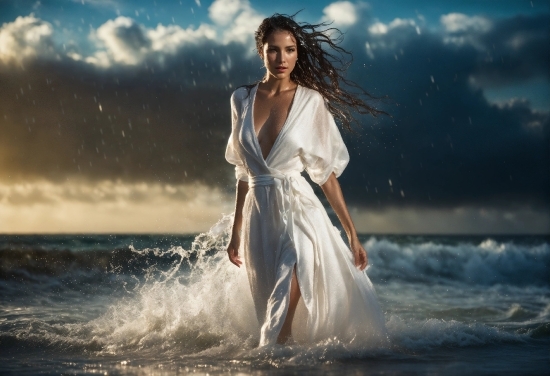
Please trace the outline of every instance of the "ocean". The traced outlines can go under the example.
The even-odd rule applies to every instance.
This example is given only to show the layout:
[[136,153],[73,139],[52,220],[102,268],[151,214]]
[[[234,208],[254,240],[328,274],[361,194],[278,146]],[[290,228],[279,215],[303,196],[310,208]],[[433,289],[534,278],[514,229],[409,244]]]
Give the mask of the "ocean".
[[382,348],[366,343],[353,346],[331,339],[312,345],[277,346],[258,348],[259,334],[245,271],[228,262],[224,247],[228,240],[227,225],[231,218],[225,217],[208,232],[194,236],[162,235],[0,235],[0,375],[174,375],[193,374],[284,375],[343,375],[547,375],[550,369],[550,236],[477,236],[362,235],[361,239],[369,255],[368,274],[374,284],[384,312],[390,337],[390,343]]

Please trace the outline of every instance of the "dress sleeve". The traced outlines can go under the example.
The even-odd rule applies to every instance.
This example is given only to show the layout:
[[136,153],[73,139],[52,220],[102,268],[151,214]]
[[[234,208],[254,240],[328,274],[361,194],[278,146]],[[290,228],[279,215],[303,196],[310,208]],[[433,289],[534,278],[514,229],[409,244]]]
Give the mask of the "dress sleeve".
[[341,135],[332,115],[329,111],[322,96],[320,95],[314,107],[309,137],[304,137],[304,146],[302,156],[305,167],[312,181],[320,185],[324,185],[333,171],[338,178],[349,163],[349,154]]
[[248,173],[246,168],[241,157],[238,152],[239,143],[237,125],[240,111],[238,101],[236,97],[236,92],[234,92],[231,97],[232,131],[227,144],[225,155],[226,160],[231,164],[235,165],[235,175],[237,180],[248,181]]

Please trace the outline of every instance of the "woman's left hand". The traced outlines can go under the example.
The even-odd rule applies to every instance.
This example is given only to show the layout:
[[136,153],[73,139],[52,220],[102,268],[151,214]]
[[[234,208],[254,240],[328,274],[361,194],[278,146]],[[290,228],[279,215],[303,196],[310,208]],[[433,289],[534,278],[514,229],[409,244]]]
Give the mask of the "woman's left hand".
[[356,238],[355,238],[350,241],[350,247],[352,252],[354,256],[354,264],[362,270],[364,270],[368,264],[368,258],[367,254],[365,250],[358,239]]

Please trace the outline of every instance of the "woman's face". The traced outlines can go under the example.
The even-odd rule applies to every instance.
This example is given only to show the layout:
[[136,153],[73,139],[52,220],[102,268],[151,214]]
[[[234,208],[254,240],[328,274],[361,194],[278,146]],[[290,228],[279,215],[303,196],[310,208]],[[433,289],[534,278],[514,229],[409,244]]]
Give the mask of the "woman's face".
[[283,30],[275,30],[269,34],[263,46],[262,57],[269,78],[282,79],[286,79],[290,77],[290,74],[293,70],[298,59],[296,41],[293,35],[289,31]]

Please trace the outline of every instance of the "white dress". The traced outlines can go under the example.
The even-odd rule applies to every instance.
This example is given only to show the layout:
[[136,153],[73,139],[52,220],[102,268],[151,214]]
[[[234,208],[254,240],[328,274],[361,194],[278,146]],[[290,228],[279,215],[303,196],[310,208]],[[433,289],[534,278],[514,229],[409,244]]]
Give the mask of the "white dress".
[[330,338],[355,343],[378,343],[387,339],[384,318],[371,282],[365,273],[354,266],[353,255],[337,229],[331,222],[323,206],[301,173],[305,168],[312,181],[320,185],[326,182],[332,172],[338,177],[348,164],[349,154],[332,116],[326,107],[324,99],[317,91],[298,86],[287,118],[268,156],[264,159],[253,125],[253,106],[258,86],[256,85],[248,92],[246,88],[238,88],[231,96],[232,122],[232,133],[229,139],[225,156],[228,162],[235,165],[236,178],[249,182],[249,189],[244,204],[240,254],[244,259],[257,316],[261,329],[260,346],[275,343],[286,317],[293,269],[295,265],[301,297],[293,323],[293,336],[297,342],[315,342]]

